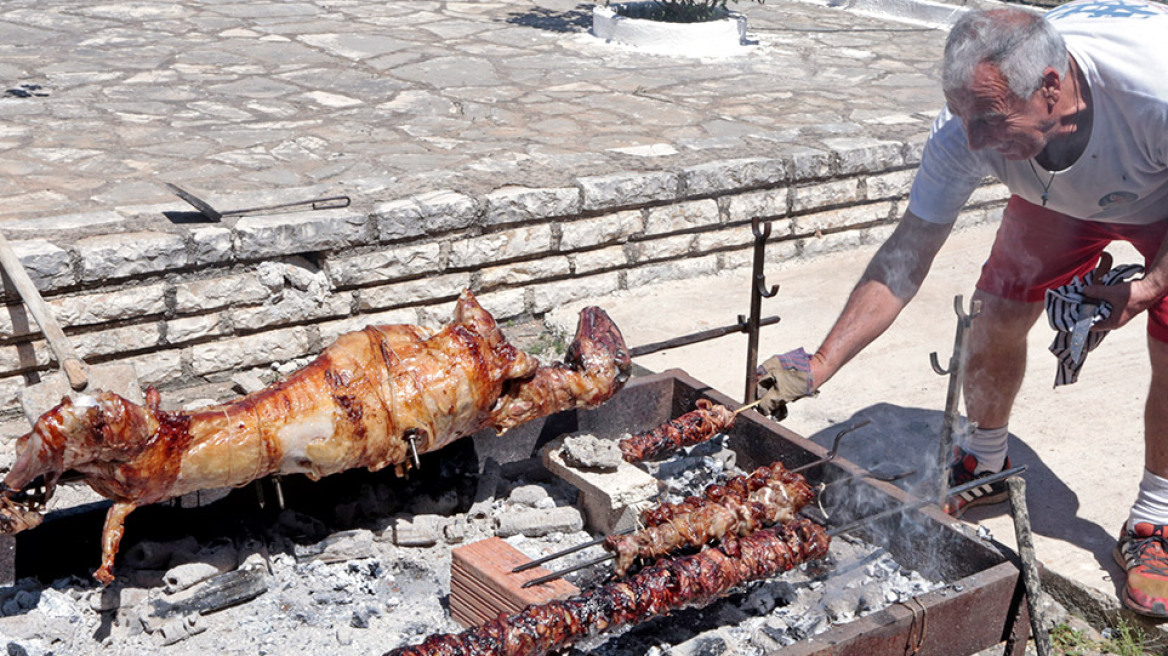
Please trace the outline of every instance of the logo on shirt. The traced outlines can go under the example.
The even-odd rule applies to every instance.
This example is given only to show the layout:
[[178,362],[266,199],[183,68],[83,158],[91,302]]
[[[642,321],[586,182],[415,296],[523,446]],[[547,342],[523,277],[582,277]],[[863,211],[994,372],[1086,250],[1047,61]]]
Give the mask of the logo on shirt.
[[1138,200],[1139,196],[1134,193],[1126,191],[1115,191],[1102,196],[1097,204],[1102,208],[1129,203]]
[[1164,13],[1163,9],[1159,6],[1138,2],[1126,2],[1122,0],[1098,0],[1091,2],[1074,2],[1048,11],[1045,16],[1048,20],[1062,18],[1070,16],[1078,16],[1086,18],[1134,18],[1141,19]]

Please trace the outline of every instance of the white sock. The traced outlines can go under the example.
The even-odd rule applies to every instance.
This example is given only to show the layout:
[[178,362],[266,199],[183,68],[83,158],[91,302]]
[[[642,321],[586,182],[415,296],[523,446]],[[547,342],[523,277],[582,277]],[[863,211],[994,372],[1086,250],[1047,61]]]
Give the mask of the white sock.
[[966,438],[963,448],[977,458],[978,462],[977,470],[973,473],[991,472],[996,473],[1003,469],[1007,455],[1008,446],[1007,442],[1009,433],[1007,425],[997,429],[984,429],[978,428]]
[[1139,522],[1145,522],[1160,525],[1168,524],[1168,478],[1161,477],[1145,469],[1139,488],[1137,499],[1132,508],[1128,523],[1129,529]]

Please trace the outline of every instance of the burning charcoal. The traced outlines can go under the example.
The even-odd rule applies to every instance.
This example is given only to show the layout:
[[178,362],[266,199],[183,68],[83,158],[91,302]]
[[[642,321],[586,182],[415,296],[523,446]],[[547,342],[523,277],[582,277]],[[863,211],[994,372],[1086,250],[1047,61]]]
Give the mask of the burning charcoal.
[[623,460],[622,453],[616,441],[598,438],[591,434],[577,434],[568,436],[564,440],[561,454],[566,464],[577,468],[594,469],[605,471],[615,471]]
[[720,656],[729,652],[729,647],[724,639],[716,633],[698,636],[680,644],[672,646],[666,653],[670,656]]

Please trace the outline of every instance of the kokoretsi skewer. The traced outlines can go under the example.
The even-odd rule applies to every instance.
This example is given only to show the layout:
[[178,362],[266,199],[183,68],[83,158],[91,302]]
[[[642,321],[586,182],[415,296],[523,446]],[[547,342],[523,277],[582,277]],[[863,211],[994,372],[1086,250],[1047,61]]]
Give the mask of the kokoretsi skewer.
[[619,446],[625,461],[635,463],[659,459],[683,447],[698,444],[731,427],[736,415],[734,411],[725,406],[714,403],[707,399],[699,399],[696,403],[697,409],[676,418],[648,431],[634,434],[620,441]]
[[741,538],[729,537],[720,545],[689,556],[662,560],[630,577],[589,590],[571,599],[530,606],[515,615],[503,616],[462,633],[431,636],[419,645],[394,649],[385,656],[536,656],[566,647],[585,637],[689,606],[703,605],[745,583],[771,577],[828,554],[830,539],[823,528],[805,518],[791,523],[757,531]]
[[671,553],[684,547],[699,547],[732,535],[743,536],[763,527],[792,521],[799,510],[813,499],[813,492],[802,475],[787,470],[779,461],[746,475],[736,476],[719,485],[708,486],[703,497],[692,496],[677,504],[663,504],[642,513],[643,528],[631,534],[609,536],[603,546],[617,555],[615,571],[618,576],[624,575],[638,558],[649,560]]

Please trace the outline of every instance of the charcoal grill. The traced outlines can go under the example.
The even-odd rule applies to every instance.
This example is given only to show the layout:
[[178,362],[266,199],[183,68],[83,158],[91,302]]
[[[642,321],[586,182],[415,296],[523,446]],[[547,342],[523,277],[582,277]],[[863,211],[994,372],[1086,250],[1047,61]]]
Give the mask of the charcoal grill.
[[[771,653],[776,656],[870,656],[914,654],[918,656],[969,654],[1006,642],[1010,654],[1023,654],[1029,631],[1022,584],[1017,566],[995,549],[971,537],[935,505],[880,520],[861,537],[888,550],[900,564],[948,585],[913,599],[911,604],[895,604]],[[737,402],[677,369],[633,379],[620,393],[600,408],[557,415],[513,429],[502,438],[486,433],[474,436],[478,458],[510,462],[530,457],[546,442],[568,431],[586,431],[603,437],[619,437],[622,433],[646,430],[693,409],[696,400],[703,397],[734,408]],[[740,415],[731,431],[728,446],[737,454],[738,466],[747,471],[779,459],[791,469],[826,458],[827,449],[751,411]],[[839,456],[808,471],[809,480],[836,484],[829,488],[834,523],[841,523],[917,500],[893,484],[863,477],[866,470]]]

